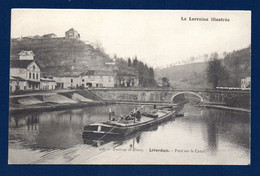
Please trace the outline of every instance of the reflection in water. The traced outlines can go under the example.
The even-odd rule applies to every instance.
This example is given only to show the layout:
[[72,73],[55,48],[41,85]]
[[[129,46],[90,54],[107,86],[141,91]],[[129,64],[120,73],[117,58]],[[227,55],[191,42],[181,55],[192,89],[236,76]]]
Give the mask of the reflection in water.
[[32,115],[28,117],[26,121],[28,131],[31,130],[37,130],[38,128],[39,120],[39,116],[37,115]]
[[203,116],[202,116],[207,125],[208,142],[210,150],[214,150],[217,149],[217,142],[218,134],[221,134],[223,137],[228,138],[234,142],[244,147],[249,148],[250,144],[249,142],[250,134],[250,119],[249,114],[245,113],[237,113],[225,111],[211,110],[206,110],[208,111],[203,111]]
[[215,153],[217,149],[217,130],[214,122],[212,121],[211,121],[207,123],[207,130],[208,138],[207,136],[208,145],[208,149],[215,154]]
[[[83,126],[91,123],[103,121],[108,119],[108,110],[109,106],[101,107],[89,107],[82,109],[77,109],[62,111],[45,112],[41,113],[25,114],[20,114],[11,116],[10,119],[9,129],[10,133],[9,138],[14,139],[21,141],[24,146],[31,146],[28,148],[35,149],[65,149],[73,146],[82,142],[81,134]],[[116,115],[125,114],[132,110],[134,106],[118,106],[112,106],[113,111],[117,112]],[[28,131],[24,131],[24,126],[27,126]],[[38,134],[36,135],[31,135],[33,132]]]
[[137,143],[139,143],[141,138],[141,136],[139,134],[136,138]]
[[[142,149],[146,152],[136,154],[135,158],[132,162],[142,161],[146,163],[156,162],[153,157],[168,163],[202,163],[206,162],[213,163],[221,163],[223,160],[228,163],[232,163],[239,161],[248,162],[250,153],[250,115],[243,113],[238,113],[207,109],[202,109],[187,105],[184,108],[184,117],[178,118],[153,127],[130,135],[123,139],[117,140],[94,140],[82,139],[81,134],[83,126],[91,123],[104,121],[108,119],[108,110],[110,107],[117,117],[126,114],[137,106],[131,105],[112,105],[110,106],[88,107],[79,109],[60,111],[11,115],[9,121],[9,149],[17,151],[24,150],[44,151],[49,152],[56,150],[71,150],[77,146],[85,148],[98,149],[108,145],[112,148],[133,148]],[[198,149],[205,152],[199,155],[199,157],[191,155],[190,158],[186,155],[175,153],[159,154],[149,153],[149,148],[160,148],[172,150],[179,149]],[[125,162],[134,157],[130,157],[125,154],[118,160],[117,158],[116,162]],[[81,158],[88,155],[77,149]],[[97,159],[97,164],[105,158],[104,156]],[[86,160],[81,159],[77,163],[84,163]],[[95,160],[91,157],[90,162]],[[12,156],[12,151],[8,153]],[[125,155],[129,157],[122,157]],[[204,154],[206,158],[203,158]]]

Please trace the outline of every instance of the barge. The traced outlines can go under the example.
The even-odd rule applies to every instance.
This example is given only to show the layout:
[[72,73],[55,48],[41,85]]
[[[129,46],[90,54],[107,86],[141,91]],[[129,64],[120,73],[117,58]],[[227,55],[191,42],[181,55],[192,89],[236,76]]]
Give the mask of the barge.
[[170,119],[175,118],[177,114],[173,107],[169,107],[154,109],[151,111],[149,111],[141,113],[140,110],[145,106],[142,106],[142,107],[136,110],[135,110],[128,115],[117,120],[114,119],[99,123],[96,123],[84,126],[83,130],[82,137],[89,140],[96,139],[100,140],[109,138],[118,139],[122,138],[138,131],[141,131],[147,128],[157,125]]

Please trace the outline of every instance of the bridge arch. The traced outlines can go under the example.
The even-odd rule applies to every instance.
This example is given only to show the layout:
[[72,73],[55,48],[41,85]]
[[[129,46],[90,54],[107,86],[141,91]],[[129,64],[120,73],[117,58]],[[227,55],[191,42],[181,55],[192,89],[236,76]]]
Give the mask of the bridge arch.
[[184,94],[190,94],[195,96],[199,98],[202,103],[204,100],[202,96],[197,93],[188,91],[183,91],[185,92],[179,92],[175,94],[174,94],[171,99],[172,103],[174,99],[175,98],[179,95]]

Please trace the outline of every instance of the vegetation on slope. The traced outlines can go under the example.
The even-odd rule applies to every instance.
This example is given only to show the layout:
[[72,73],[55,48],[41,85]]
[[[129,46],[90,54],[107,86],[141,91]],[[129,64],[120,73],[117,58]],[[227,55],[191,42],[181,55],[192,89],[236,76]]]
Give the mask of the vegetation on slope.
[[[191,63],[189,64],[172,66],[167,68],[159,69],[155,70],[156,79],[159,80],[163,77],[168,77],[173,88],[212,88],[212,84],[208,82],[207,70],[208,64],[207,62],[201,62],[199,63]],[[219,82],[218,86],[229,87],[240,87],[241,79],[247,77],[251,75],[251,45],[249,47],[239,50],[228,53],[225,54],[224,59],[220,59],[217,54],[217,59],[219,59],[226,73],[224,74],[227,76],[222,76]],[[217,53],[213,53],[212,58]]]
[[225,57],[223,63],[227,70],[228,70],[229,76],[228,83],[226,82],[224,86],[227,85],[235,87],[240,87],[241,81],[241,79],[247,77],[251,76],[251,46],[248,47],[237,51],[235,51],[228,53]]
[[130,73],[131,73],[138,76],[139,81],[139,85],[143,87],[152,87],[156,86],[156,82],[154,76],[154,72],[153,68],[148,66],[148,65],[137,59],[137,56],[135,56],[135,57],[132,61],[129,57],[127,61],[121,58],[117,58],[117,63],[119,66],[120,69],[118,74],[127,75]]
[[53,38],[51,39],[38,39],[16,40],[12,40],[11,45],[11,59],[17,59],[19,54],[21,50],[32,50],[34,53],[36,58],[40,64],[42,72],[46,73],[53,76],[62,75],[65,73],[79,74],[88,70],[117,70],[118,75],[123,75],[138,76],[140,85],[144,87],[148,87],[156,85],[154,78],[154,72],[152,67],[149,67],[145,64],[137,59],[137,56],[132,62],[129,58],[127,62],[125,59],[115,57],[116,61],[116,65],[106,65],[105,62],[110,62],[113,60],[104,51],[101,47],[94,48],[92,45],[86,44],[81,41],[62,38]]
[[12,40],[11,45],[11,56],[17,56],[21,50],[32,50],[34,53],[36,58],[39,62],[43,71],[49,74],[58,75],[56,74],[67,72],[82,72],[87,70],[85,69],[97,69],[100,67],[104,67],[105,62],[111,61],[108,55],[99,49],[95,49],[92,45],[85,44],[84,42],[76,40],[70,40],[62,38],[57,38],[53,39],[42,39],[22,40],[20,41],[16,40]]
[[186,89],[193,88],[208,87],[206,79],[206,72],[205,72],[207,64],[204,62],[200,63],[196,63],[183,65],[172,66],[167,68],[161,69],[157,69],[155,70],[156,80],[160,80],[164,77],[168,78],[170,82],[170,85],[174,88],[184,88],[182,89],[188,88]]

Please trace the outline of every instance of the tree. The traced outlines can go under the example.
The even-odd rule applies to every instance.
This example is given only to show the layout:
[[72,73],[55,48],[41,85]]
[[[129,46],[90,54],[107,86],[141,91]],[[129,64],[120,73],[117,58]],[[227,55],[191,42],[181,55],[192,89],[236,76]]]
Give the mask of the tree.
[[212,55],[211,53],[211,57],[210,59],[207,63],[207,67],[206,71],[207,75],[207,79],[209,83],[212,83],[213,88],[215,88],[219,86],[219,84],[227,79],[228,79],[228,74],[226,70],[222,64],[220,59],[218,59],[218,55],[217,53],[213,53]]
[[98,40],[96,40],[94,44],[94,45],[96,49],[101,51],[101,52],[105,53],[105,51],[103,47],[101,42]]
[[138,63],[137,57],[136,55],[133,61],[133,67],[136,67]]
[[[121,70],[116,72],[127,75],[129,75],[129,74],[133,76],[135,75],[139,78],[138,79],[139,86],[146,87],[152,87],[156,85],[156,82],[154,78],[154,71],[152,67],[148,67],[148,65],[137,59],[137,57],[136,55],[132,61],[129,57],[127,60],[120,58],[117,59],[117,64],[120,69],[118,70]],[[132,80],[128,80],[127,85],[130,86],[130,81]]]
[[170,87],[169,79],[166,77],[164,77],[160,80],[162,80],[162,86],[165,87]]
[[131,67],[132,65],[131,59],[129,57],[128,59],[128,67]]

